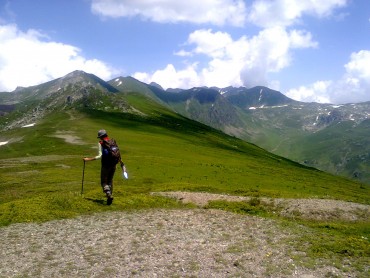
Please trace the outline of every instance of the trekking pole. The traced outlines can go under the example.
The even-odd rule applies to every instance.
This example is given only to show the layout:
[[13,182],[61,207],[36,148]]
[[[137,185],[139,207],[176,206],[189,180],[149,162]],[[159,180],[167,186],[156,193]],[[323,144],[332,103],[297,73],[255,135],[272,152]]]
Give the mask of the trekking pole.
[[84,178],[85,166],[85,162],[87,161],[84,160],[83,170],[82,177],[82,184],[81,191],[81,195],[83,195],[83,190]]

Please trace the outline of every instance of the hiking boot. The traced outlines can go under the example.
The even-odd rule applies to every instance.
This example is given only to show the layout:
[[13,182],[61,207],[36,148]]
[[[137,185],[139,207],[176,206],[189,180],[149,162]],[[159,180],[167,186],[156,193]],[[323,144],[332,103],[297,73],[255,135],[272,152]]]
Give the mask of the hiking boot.
[[107,205],[111,205],[113,200],[113,199],[112,195],[110,191],[108,191],[106,192],[107,200]]
[[113,201],[114,197],[113,199],[113,196],[110,195],[107,199],[107,205],[111,205]]

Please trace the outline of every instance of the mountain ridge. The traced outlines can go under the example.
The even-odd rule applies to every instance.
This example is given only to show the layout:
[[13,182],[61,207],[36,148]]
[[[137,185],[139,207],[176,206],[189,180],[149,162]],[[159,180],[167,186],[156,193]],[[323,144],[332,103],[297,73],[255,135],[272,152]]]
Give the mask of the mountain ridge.
[[[263,276],[329,276],[338,275],[365,276],[368,264],[369,197],[370,186],[312,168],[274,154],[255,145],[190,119],[171,109],[171,102],[163,106],[151,87],[144,88],[147,94],[141,93],[132,84],[130,92],[110,92],[92,83],[77,83],[67,85],[59,90],[37,92],[46,96],[41,99],[18,101],[15,109],[0,118],[0,225],[4,235],[0,244],[4,255],[0,272],[5,275],[68,276],[70,271],[85,276],[94,275],[139,276],[203,275],[227,275],[244,276],[248,273]],[[117,168],[114,180],[114,203],[108,206],[100,185],[100,161],[86,163],[81,159],[97,154],[97,130],[104,128],[118,143],[130,179],[122,179]],[[210,90],[207,96],[198,95],[201,89],[187,94],[186,102],[201,114],[211,110],[220,103],[216,110],[224,114],[222,102],[228,100]],[[244,110],[234,106],[238,116],[248,117]],[[99,264],[103,254],[113,255],[104,259],[111,265]],[[108,236],[94,244],[103,229]],[[200,201],[208,201],[204,208],[196,209]],[[33,124],[22,127],[22,119],[27,119]],[[261,108],[249,112],[257,111],[266,113],[269,109]],[[4,127],[14,123],[13,128],[4,131]],[[186,204],[190,197],[199,201]],[[179,100],[176,105],[184,107],[183,102]]]
[[[138,93],[169,109],[186,117],[210,126],[231,135],[263,147],[267,150],[311,167],[370,183],[369,164],[370,142],[367,135],[370,129],[366,123],[370,118],[370,102],[340,105],[298,102],[287,97],[280,92],[262,86],[258,86],[248,89],[244,87],[237,88],[230,86],[225,88],[209,87],[196,87],[189,89],[164,89],[156,83],[147,84],[132,77],[118,77],[111,80],[105,81],[94,75],[79,71],[74,71],[60,78],[38,85],[25,88],[19,88],[9,93],[0,93],[0,115],[5,116],[15,110],[18,104],[27,103],[28,110],[26,120],[20,121],[13,125],[25,125],[45,115],[48,109],[52,109],[53,105],[65,106],[74,103],[84,106],[92,105],[102,109],[134,111],[129,105],[120,99],[117,94],[121,93],[126,94]],[[325,150],[319,146],[328,146]],[[101,99],[109,100],[109,104]]]

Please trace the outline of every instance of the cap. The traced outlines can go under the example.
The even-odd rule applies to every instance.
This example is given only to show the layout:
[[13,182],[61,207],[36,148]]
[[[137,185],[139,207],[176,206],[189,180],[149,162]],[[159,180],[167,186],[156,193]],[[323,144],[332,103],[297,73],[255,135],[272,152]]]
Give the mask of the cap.
[[96,138],[99,138],[107,134],[106,130],[102,129],[103,130],[99,130],[98,133],[98,137]]

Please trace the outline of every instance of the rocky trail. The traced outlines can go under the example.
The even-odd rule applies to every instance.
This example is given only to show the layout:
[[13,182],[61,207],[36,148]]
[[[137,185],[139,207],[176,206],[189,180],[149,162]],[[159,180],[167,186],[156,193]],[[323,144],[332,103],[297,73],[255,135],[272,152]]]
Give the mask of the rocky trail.
[[[0,251],[2,255],[0,262],[0,277],[307,277],[359,277],[356,269],[348,266],[346,271],[338,268],[328,262],[322,261],[309,268],[300,263],[305,260],[305,252],[294,250],[294,244],[301,234],[308,231],[298,225],[293,231],[276,220],[232,213],[219,210],[201,208],[210,201],[219,199],[238,200],[242,197],[199,193],[167,192],[157,194],[197,204],[200,208],[181,210],[147,210],[131,212],[116,212],[102,213],[70,219],[52,221],[44,223],[15,224],[0,228]],[[306,201],[300,200],[272,200],[283,207],[289,215],[289,209],[327,211],[340,209],[352,220],[359,215],[369,216],[369,206],[347,203],[325,200]]]

